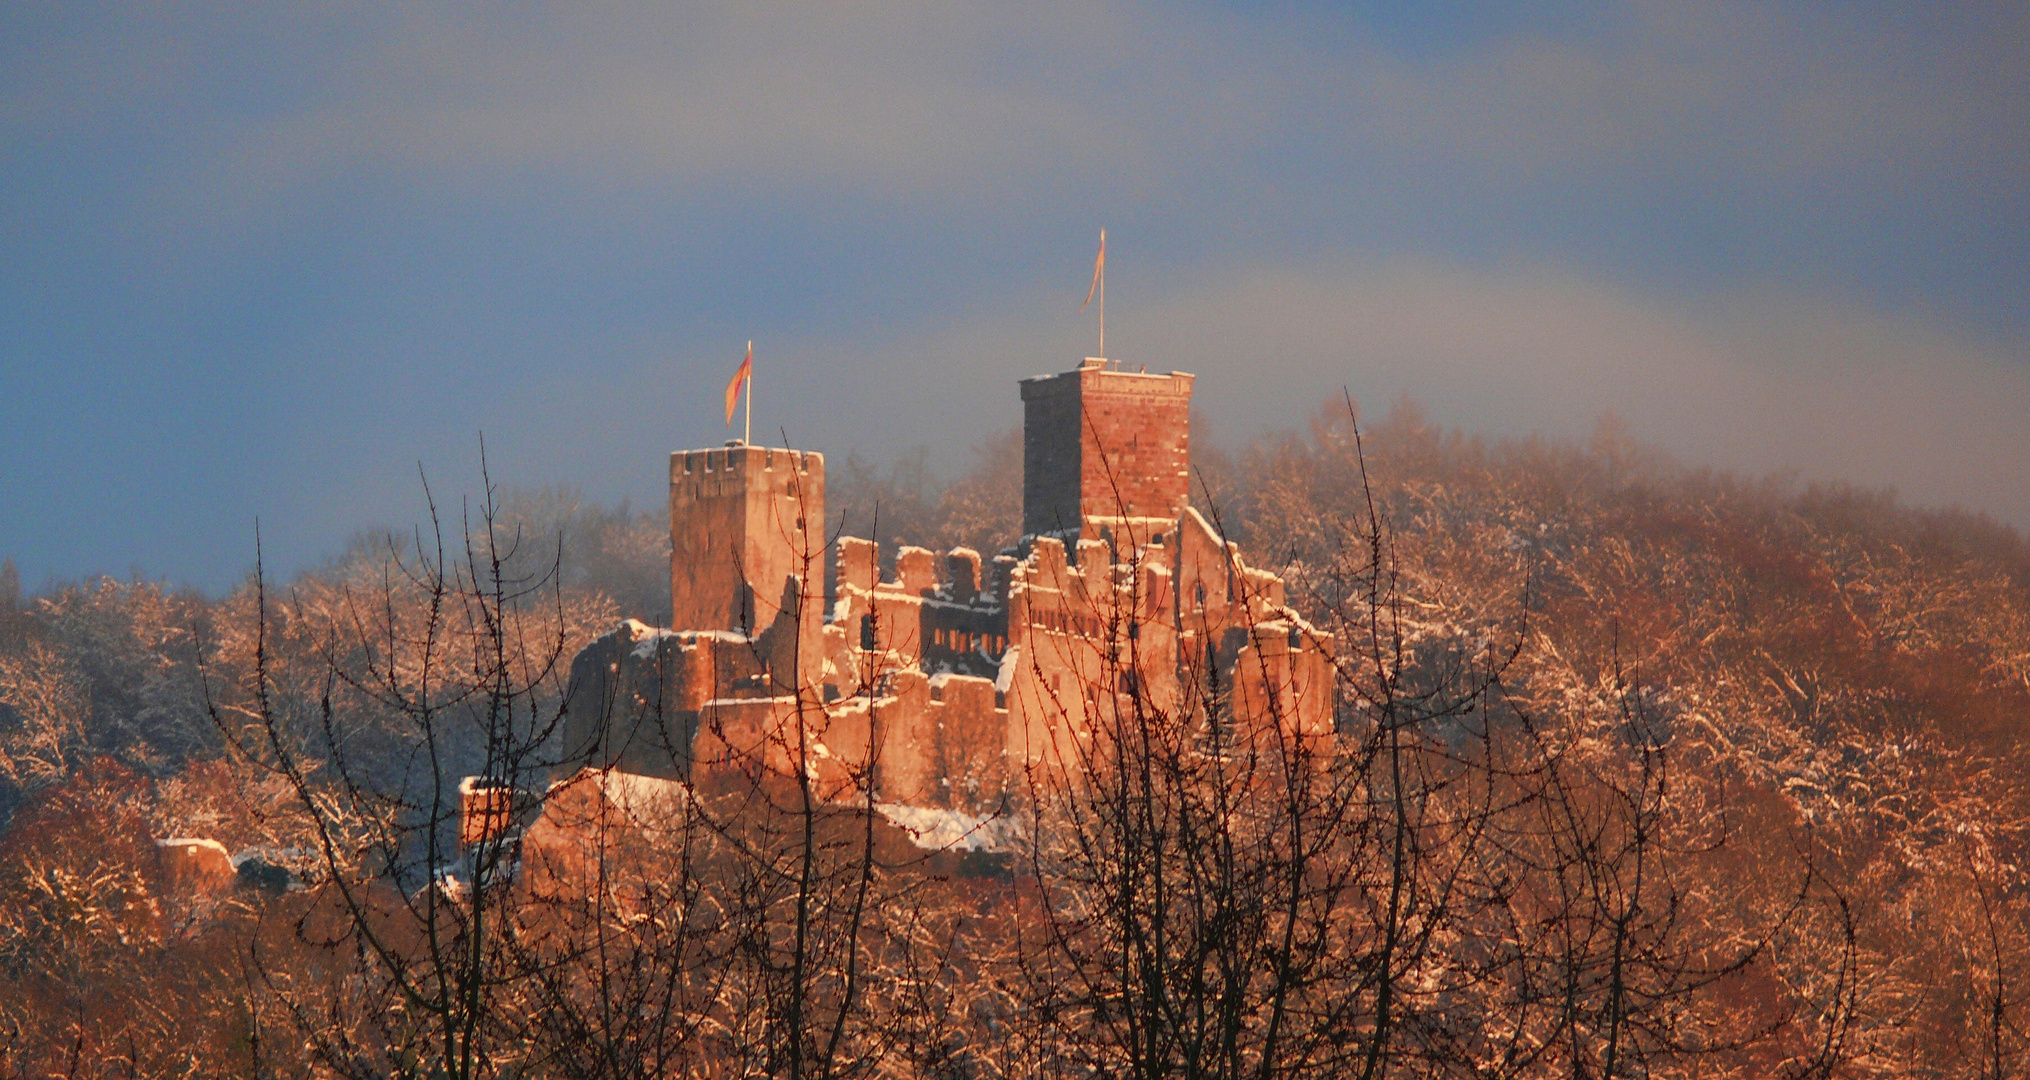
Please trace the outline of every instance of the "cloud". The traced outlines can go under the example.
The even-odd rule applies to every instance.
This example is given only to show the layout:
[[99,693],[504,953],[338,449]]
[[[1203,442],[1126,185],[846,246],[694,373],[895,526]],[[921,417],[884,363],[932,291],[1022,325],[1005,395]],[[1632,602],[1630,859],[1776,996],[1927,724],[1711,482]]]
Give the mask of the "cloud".
[[2013,193],[2030,175],[2030,11],[2007,5],[1941,5],[1891,18],[1855,7],[1808,8],[1711,2],[1607,5],[1554,32],[1526,30],[1483,40],[1433,60],[1367,52],[1342,82],[1372,131],[1404,153],[1423,150],[1516,178],[1543,176],[1597,182],[1605,174],[1698,185],[1840,179],[1849,184],[1902,191],[1915,180],[1942,181],[1984,194]]
[[[1410,392],[1448,424],[1582,436],[1606,408],[1691,461],[1894,484],[1921,502],[1961,501],[2030,525],[2021,415],[2029,415],[2022,222],[2030,219],[2030,12],[2006,6],[1606,4],[1458,22],[1333,10],[958,2],[938,5],[606,4],[577,8],[37,8],[0,11],[0,277],[0,359],[26,388],[0,401],[17,452],[67,463],[59,493],[38,476],[22,497],[93,496],[30,536],[30,562],[195,566],[203,554],[158,551],[172,511],[199,523],[281,503],[321,528],[381,513],[413,461],[457,467],[479,427],[522,483],[568,481],[656,502],[654,452],[724,436],[710,408],[730,343],[765,335],[764,426],[820,448],[964,447],[1021,417],[1014,379],[1071,365],[1092,346],[1076,313],[1093,227],[1114,230],[1114,352],[1131,362],[1201,371],[1202,402],[1229,434],[1296,422],[1344,383],[1374,409]],[[188,464],[154,509],[129,464],[167,447]],[[246,412],[235,424],[211,423],[222,401]]]
[[[1174,282],[1141,297],[1109,329],[1109,352],[1129,366],[1199,373],[1197,402],[1229,435],[1302,426],[1311,410],[1348,387],[1372,420],[1404,394],[1422,403],[1437,421],[1476,432],[1580,438],[1609,410],[1626,419],[1637,434],[1694,464],[1893,487],[1919,505],[1957,504],[2030,527],[2030,442],[2022,437],[2030,406],[2030,342],[1973,341],[1920,314],[1887,311],[1850,298],[1745,287],[1696,299],[1669,296],[1537,264],[1483,268],[1425,260],[1391,260],[1373,264],[1233,269]],[[827,366],[861,373],[866,383],[791,421],[823,445],[891,450],[923,440],[945,449],[970,445],[977,433],[1020,422],[1014,379],[1072,366],[1090,329],[1069,317],[1060,290],[1022,292],[938,328],[913,324],[877,341],[802,343],[792,352],[813,358],[777,379],[823,380]]]
[[1359,29],[1321,36],[1299,18],[1246,23],[1207,9],[1098,9],[1061,3],[999,4],[607,8],[599,18],[538,17],[514,25],[435,15],[407,27],[362,62],[352,95],[309,122],[349,129],[348,114],[376,120],[347,136],[418,161],[560,162],[758,184],[832,181],[907,192],[1011,184],[1087,169],[1150,194],[1208,151],[1232,153],[1286,141],[1295,131],[1342,134],[1341,154],[1377,147],[1412,157],[1434,151],[1500,175],[1584,176],[1603,170],[1682,182],[1737,184],[1747,174],[1780,181],[1848,174],[1853,181],[1897,184],[1943,176],[1988,192],[2012,192],[2030,173],[2030,12],[2007,7],[1952,8],[1895,20],[1857,12],[1719,3],[1602,5],[1558,28],[1521,28],[1439,51],[1406,51]]
[[[2030,13],[2007,6],[1941,6],[1894,18],[1842,8],[1775,8],[1726,2],[1591,5],[1558,24],[1520,25],[1453,44],[1413,48],[1354,24],[1319,29],[1316,17],[1287,13],[1243,19],[1211,8],[969,3],[935,5],[609,4],[586,10],[421,9],[341,20],[279,10],[229,24],[151,16],[52,34],[0,93],[12,113],[43,116],[63,100],[94,117],[122,97],[138,110],[162,99],[172,72],[194,107],[225,124],[228,149],[206,148],[230,174],[356,169],[369,162],[427,169],[558,167],[583,176],[721,183],[766,190],[838,183],[873,192],[958,197],[1020,192],[1082,174],[1144,197],[1159,196],[1219,157],[1221,169],[1268,148],[1321,156],[1339,170],[1373,155],[1467,164],[1490,180],[1598,179],[1599,170],[1699,184],[1831,176],[1865,168],[1854,182],[1897,185],[1923,175],[2008,194],[2030,177]],[[293,72],[274,58],[307,51],[317,56]]]
[[1120,16],[1070,4],[1008,8],[979,2],[933,6],[609,5],[591,14],[536,11],[514,19],[444,10],[413,14],[357,51],[341,76],[309,106],[252,127],[237,160],[322,160],[342,169],[379,161],[428,170],[549,167],[608,182],[707,182],[760,191],[838,184],[881,193],[972,195],[987,187],[1105,161],[1116,180],[1131,180],[1157,161],[1150,143],[1190,127],[1170,118],[1151,125],[1154,109],[1123,109],[1105,84],[1109,62],[1133,67],[1131,101],[1152,107],[1192,80],[1189,56],[1151,49]]
[[[1757,472],[1795,469],[1807,477],[1892,486],[1919,503],[1956,503],[2030,526],[2030,443],[2023,439],[2023,417],[2030,416],[2030,344],[1969,341],[1921,316],[1886,312],[1847,298],[1792,295],[1745,287],[1701,299],[1670,298],[1539,266],[1483,270],[1427,263],[1384,265],[1318,273],[1264,270],[1219,279],[1182,291],[1144,319],[1152,352],[1206,369],[1206,391],[1261,385],[1249,372],[1256,356],[1270,362],[1290,404],[1318,400],[1343,383],[1373,409],[1404,393],[1425,402],[1439,418],[1471,430],[1579,436],[1609,409],[1628,419],[1635,431],[1692,462]],[[1260,407],[1221,407],[1214,397],[1207,407],[1260,424],[1275,420]]]

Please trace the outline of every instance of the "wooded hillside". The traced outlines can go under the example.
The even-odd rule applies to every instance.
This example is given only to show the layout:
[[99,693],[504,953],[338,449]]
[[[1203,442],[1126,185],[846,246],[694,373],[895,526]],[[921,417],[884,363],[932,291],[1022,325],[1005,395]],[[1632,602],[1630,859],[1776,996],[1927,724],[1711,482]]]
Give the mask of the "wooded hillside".
[[[1199,504],[1340,648],[1339,750],[1298,770],[1288,748],[1217,750],[1142,702],[1102,756],[1160,766],[1136,787],[1033,791],[1028,847],[991,866],[912,860],[834,820],[700,801],[681,846],[657,852],[684,873],[642,884],[635,908],[528,912],[526,896],[444,898],[414,840],[445,822],[403,815],[441,795],[441,779],[491,769],[488,715],[538,734],[565,691],[556,663],[624,618],[667,615],[667,530],[659,513],[592,507],[561,491],[508,499],[481,522],[364,535],[324,568],[218,598],[107,578],[24,594],[0,575],[0,972],[0,1075],[655,1075],[659,1069],[733,1075],[2005,1076],[2022,1070],[2030,937],[2024,824],[2030,817],[2030,544],[1992,520],[1901,506],[1889,494],[1718,474],[1677,465],[1608,420],[1585,445],[1475,438],[1433,427],[1407,405],[1357,433],[1350,401],[1322,405],[1308,428],[1224,450],[1196,435]],[[832,467],[833,527],[936,547],[1012,543],[1020,518],[1020,457],[1002,435],[945,484],[921,454],[882,470],[853,457]],[[205,837],[295,875],[306,887],[195,888],[153,841]],[[401,696],[431,635],[499,647],[493,667],[465,656],[456,708]],[[470,966],[364,945],[408,919],[472,945]],[[485,903],[501,903],[507,945],[478,943]],[[346,793],[340,777],[367,778],[381,802]],[[1185,914],[1150,906],[1168,879]],[[331,848],[342,818],[358,850]]]

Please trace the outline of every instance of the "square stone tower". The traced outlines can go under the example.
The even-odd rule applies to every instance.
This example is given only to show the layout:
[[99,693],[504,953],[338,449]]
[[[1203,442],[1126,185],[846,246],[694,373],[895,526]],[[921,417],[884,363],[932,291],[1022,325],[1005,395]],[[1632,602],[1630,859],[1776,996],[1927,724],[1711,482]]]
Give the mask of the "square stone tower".
[[670,504],[672,629],[758,633],[774,623],[785,597],[785,585],[792,576],[817,587],[816,595],[805,589],[800,621],[815,624],[821,615],[824,545],[824,462],[821,454],[740,444],[718,449],[674,452],[670,464]]
[[1193,375],[1179,372],[1160,374],[1108,370],[1104,358],[1088,358],[1077,370],[1026,379],[1020,384],[1024,407],[1024,533],[1096,536],[1099,529],[1125,524],[1161,533],[1174,523],[1189,504],[1189,420]]

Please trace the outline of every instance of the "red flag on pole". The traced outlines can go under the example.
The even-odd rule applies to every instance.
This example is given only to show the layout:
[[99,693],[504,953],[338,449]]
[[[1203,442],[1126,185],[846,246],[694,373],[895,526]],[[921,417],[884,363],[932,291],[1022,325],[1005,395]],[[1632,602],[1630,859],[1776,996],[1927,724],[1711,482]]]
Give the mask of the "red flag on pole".
[[733,418],[742,388],[751,377],[752,361],[752,341],[748,343],[746,356],[727,388],[725,401],[726,411],[726,422],[729,427]]
[[1103,272],[1106,242],[1105,230],[1101,229],[1099,247],[1092,283],[1085,301],[1081,306],[1081,313],[1089,306],[1097,289],[1103,279]]

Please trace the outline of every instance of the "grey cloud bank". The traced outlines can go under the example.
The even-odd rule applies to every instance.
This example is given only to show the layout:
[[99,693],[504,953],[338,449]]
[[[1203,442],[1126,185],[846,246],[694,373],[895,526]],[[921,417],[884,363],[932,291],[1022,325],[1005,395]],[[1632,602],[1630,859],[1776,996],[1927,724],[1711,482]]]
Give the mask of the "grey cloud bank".
[[[1635,432],[1689,462],[1749,472],[1794,470],[1806,478],[1892,487],[1918,503],[1953,503],[2030,524],[2030,383],[2020,351],[1962,339],[1924,319],[1892,316],[1845,301],[1751,291],[1676,302],[1545,267],[1490,271],[1413,260],[1369,266],[1236,269],[1139,298],[1109,328],[1110,353],[1129,365],[1174,366],[1200,373],[1199,405],[1229,434],[1303,425],[1310,411],[1348,387],[1371,418],[1407,395],[1443,424],[1491,434],[1583,438],[1608,411],[1627,420]],[[879,394],[853,395],[854,408],[798,416],[833,445],[965,444],[986,393],[1004,425],[1019,412],[1005,382],[1080,353],[1078,335],[1035,330],[1058,297],[1041,290],[1000,313],[981,312],[951,330],[917,326],[897,339],[843,352],[819,339],[797,343],[804,360],[792,377],[821,379],[828,364],[868,373]],[[880,416],[909,416],[899,428]]]
[[2030,525],[2030,13],[1992,6],[1586,5],[1527,20],[1497,9],[1402,19],[1391,7],[1281,10],[961,4],[930,7],[606,6],[575,13],[314,13],[285,6],[0,14],[0,440],[0,544],[31,580],[132,566],[218,588],[249,565],[254,517],[285,570],[334,549],[353,526],[415,517],[418,461],[450,488],[470,484],[480,429],[502,478],[654,503],[657,454],[723,438],[713,402],[745,338],[758,339],[758,426],[826,451],[961,447],[1017,417],[1008,379],[1065,366],[1092,349],[1076,308],[1098,226],[1112,233],[1110,350],[1128,362],[1200,371],[1203,404],[1228,436],[1293,425],[1343,384],[1373,410],[1409,393],[1440,422],[1491,432],[1582,436],[1605,409],[1687,461],[1894,486],[1916,503],[1956,503]]

